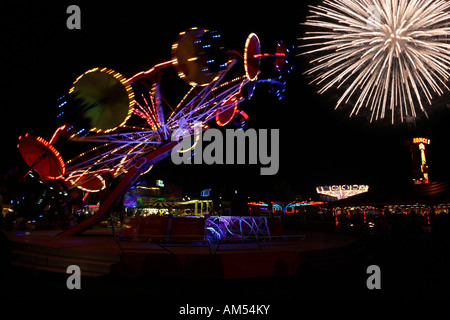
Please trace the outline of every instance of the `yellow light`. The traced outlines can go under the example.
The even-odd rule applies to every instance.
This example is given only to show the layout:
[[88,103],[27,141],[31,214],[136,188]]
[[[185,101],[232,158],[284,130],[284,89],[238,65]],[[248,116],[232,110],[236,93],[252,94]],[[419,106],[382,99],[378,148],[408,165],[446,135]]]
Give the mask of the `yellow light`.
[[[135,101],[134,98],[134,93],[130,84],[128,83],[126,78],[122,75],[114,70],[106,68],[101,68],[96,67],[87,71],[81,75],[73,82],[72,86],[69,91],[69,95],[74,92],[76,83],[84,76],[92,72],[101,72],[109,74],[116,78],[125,88],[128,96],[129,104],[128,108],[128,112],[124,120],[117,127],[105,130],[94,128],[90,129],[91,132],[98,133],[102,133],[100,132],[107,133],[115,130],[119,127],[122,127],[129,119],[133,113]],[[71,137],[75,136],[75,133]]]

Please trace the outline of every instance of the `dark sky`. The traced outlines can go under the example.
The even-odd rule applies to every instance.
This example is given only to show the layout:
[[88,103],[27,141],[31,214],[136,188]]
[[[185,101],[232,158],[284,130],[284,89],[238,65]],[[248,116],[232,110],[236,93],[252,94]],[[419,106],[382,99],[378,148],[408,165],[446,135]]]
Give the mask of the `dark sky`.
[[[1,125],[0,130],[2,144],[0,174],[17,164],[22,166],[23,162],[16,148],[18,136],[27,132],[49,139],[58,124],[55,119],[57,98],[66,93],[77,76],[91,68],[99,66],[111,68],[129,77],[160,62],[170,60],[170,49],[179,32],[195,26],[220,31],[229,48],[242,52],[247,35],[254,31],[260,38],[263,52],[271,52],[277,40],[281,39],[298,45],[297,37],[304,31],[299,24],[305,19],[308,1],[297,1],[297,5],[266,4],[244,5],[239,2],[192,2],[180,5],[175,2],[156,4],[152,1],[142,2],[126,1],[97,4],[77,2],[81,9],[81,30],[67,30],[66,25],[66,9],[70,2],[59,1],[53,4],[15,2],[11,5],[1,4],[1,31],[2,73],[0,88]],[[264,188],[278,179],[286,181],[299,193],[305,196],[314,195],[316,185],[333,184],[369,184],[374,188],[403,187],[412,183],[409,149],[402,143],[413,136],[425,136],[433,139],[429,154],[430,176],[431,180],[444,180],[450,178],[450,171],[447,165],[450,153],[448,148],[450,111],[446,106],[450,94],[439,98],[429,113],[430,120],[419,118],[416,122],[392,125],[386,120],[371,125],[365,115],[349,119],[349,107],[334,111],[337,91],[319,97],[302,74],[308,64],[305,57],[297,57],[295,72],[290,76],[286,99],[280,102],[268,94],[264,85],[258,85],[253,99],[240,105],[250,116],[247,128],[279,128],[281,141],[280,170],[276,177],[258,177],[259,166],[174,166],[168,159],[153,170],[155,178],[162,177],[192,189],[200,189],[225,183],[242,184],[249,190]],[[175,81],[173,86],[184,85]]]

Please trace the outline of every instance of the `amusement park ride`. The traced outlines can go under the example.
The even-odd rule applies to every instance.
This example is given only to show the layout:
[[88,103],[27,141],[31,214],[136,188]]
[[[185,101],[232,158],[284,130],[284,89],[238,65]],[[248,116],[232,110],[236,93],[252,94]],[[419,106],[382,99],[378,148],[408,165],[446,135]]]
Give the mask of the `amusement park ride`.
[[[104,218],[110,208],[121,200],[123,196],[142,174],[148,171],[156,163],[169,156],[181,136],[194,133],[194,126],[200,124],[205,131],[214,120],[219,126],[225,126],[234,118],[247,114],[237,109],[239,103],[251,98],[257,82],[270,83],[270,90],[280,98],[286,84],[284,77],[293,67],[293,47],[279,41],[275,53],[261,53],[260,41],[256,34],[250,34],[246,40],[243,54],[223,47],[221,37],[217,32],[198,28],[192,28],[180,33],[172,47],[171,60],[157,64],[150,69],[126,78],[116,71],[106,68],[95,68],[87,71],[77,78],[67,94],[58,100],[58,117],[62,122],[49,141],[27,133],[19,138],[18,148],[23,158],[30,168],[28,173],[35,172],[42,181],[53,181],[69,191],[77,188],[92,192],[102,191],[107,193],[97,213],[88,219],[61,233],[60,235],[77,235]],[[174,66],[180,78],[190,84],[187,92],[175,106],[171,105],[162,93],[162,71]],[[269,79],[260,79],[261,58],[273,58],[277,77]],[[74,141],[85,147],[83,152],[66,159],[65,153],[71,154],[65,143]],[[144,86],[149,91],[139,96],[134,94],[136,85]],[[109,180],[123,176],[112,191],[107,186]],[[58,151],[54,144],[64,139],[62,150]],[[243,64],[244,74],[238,74],[238,64]]]

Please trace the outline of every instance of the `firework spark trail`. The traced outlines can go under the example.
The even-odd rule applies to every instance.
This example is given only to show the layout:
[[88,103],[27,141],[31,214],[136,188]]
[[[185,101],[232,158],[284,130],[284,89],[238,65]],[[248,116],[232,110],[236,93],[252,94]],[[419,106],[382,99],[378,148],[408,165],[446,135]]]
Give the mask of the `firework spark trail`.
[[388,107],[391,112],[392,123],[394,123],[395,115],[399,114],[401,121],[407,116],[416,117],[416,106],[426,114],[423,99],[430,104],[434,94],[443,95],[443,88],[449,89],[446,83],[450,77],[450,45],[448,41],[450,34],[450,1],[442,0],[325,0],[322,5],[310,7],[310,14],[304,25],[311,27],[316,31],[307,32],[305,37],[298,39],[307,42],[299,47],[307,50],[301,54],[316,55],[316,59],[310,60],[313,66],[305,73],[315,77],[311,83],[318,85],[321,94],[333,87],[339,88],[345,85],[345,90],[335,107],[345,104],[358,95],[350,116],[358,114],[361,108],[371,108],[371,122],[385,116]]

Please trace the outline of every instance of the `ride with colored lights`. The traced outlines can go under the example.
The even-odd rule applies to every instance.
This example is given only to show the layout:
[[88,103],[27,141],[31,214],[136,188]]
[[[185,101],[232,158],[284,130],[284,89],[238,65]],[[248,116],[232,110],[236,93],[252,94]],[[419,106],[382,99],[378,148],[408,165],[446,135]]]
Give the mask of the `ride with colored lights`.
[[[180,33],[172,46],[171,60],[157,64],[148,70],[140,72],[128,78],[113,70],[106,68],[93,68],[80,75],[74,82],[68,93],[59,99],[57,117],[61,124],[56,130],[49,142],[41,138],[36,138],[27,133],[19,138],[18,149],[35,176],[42,180],[53,179],[69,192],[77,188],[89,192],[98,192],[104,190],[108,181],[123,175],[119,183],[108,195],[98,212],[87,220],[62,233],[67,236],[80,233],[100,220],[111,207],[119,201],[140,175],[150,170],[155,163],[167,157],[178,142],[169,140],[174,132],[192,135],[195,127],[200,123],[203,131],[213,122],[220,126],[238,123],[243,124],[248,117],[247,113],[237,108],[240,103],[251,98],[257,83],[269,83],[269,90],[281,99],[286,85],[285,77],[292,69],[292,47],[282,42],[278,42],[274,53],[261,53],[259,37],[253,33],[249,35],[244,46],[244,53],[226,49],[219,33],[201,28],[192,28]],[[168,98],[163,93],[161,79],[165,76],[164,69],[174,67],[179,77],[187,83],[186,93],[174,105],[172,93]],[[261,79],[261,59],[273,60],[276,77]],[[73,156],[64,146],[77,141],[76,147],[86,145],[83,151]],[[54,145],[64,139],[63,149],[57,150]],[[238,66],[243,64],[244,74],[237,74]]]
[[363,193],[368,192],[370,186],[366,185],[333,185],[331,186],[320,186],[316,188],[317,193],[333,197],[339,200],[344,199]]
[[430,139],[417,137],[407,141],[404,143],[410,146],[412,164],[413,178],[414,184],[428,184],[430,180],[429,179],[429,169],[426,158],[426,146],[430,145],[431,141]]

